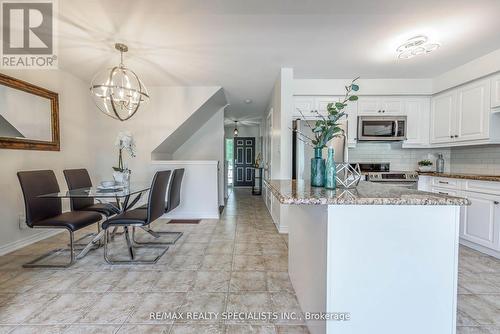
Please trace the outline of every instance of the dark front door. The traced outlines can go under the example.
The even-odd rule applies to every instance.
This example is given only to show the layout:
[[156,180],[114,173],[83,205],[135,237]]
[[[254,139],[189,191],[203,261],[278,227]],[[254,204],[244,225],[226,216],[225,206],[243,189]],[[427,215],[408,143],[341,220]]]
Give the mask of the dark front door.
[[252,186],[253,184],[254,171],[252,166],[253,166],[255,158],[255,137],[238,137],[234,139],[234,169],[235,173],[234,182],[234,186]]

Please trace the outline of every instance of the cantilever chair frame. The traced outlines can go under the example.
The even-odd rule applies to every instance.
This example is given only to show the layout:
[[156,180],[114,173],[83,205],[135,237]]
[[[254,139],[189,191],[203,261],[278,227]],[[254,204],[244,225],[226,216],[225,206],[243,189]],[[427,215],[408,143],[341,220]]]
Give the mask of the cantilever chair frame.
[[[120,223],[113,224],[112,221],[104,230],[104,258],[107,263],[113,265],[125,265],[130,264],[134,265],[151,264],[155,264],[168,250],[170,244],[156,243],[146,243],[143,245],[135,242],[133,238],[135,229],[136,227],[143,228],[146,230],[145,227],[152,223],[149,210],[151,210],[150,206],[152,205],[152,193],[154,189],[159,172],[157,172],[153,178],[148,204],[148,208],[147,221],[144,223],[135,223],[131,222],[126,224]],[[110,258],[109,253],[109,241],[113,239],[109,234],[111,227],[123,227],[126,242],[129,250],[130,260],[115,260]],[[152,248],[163,249],[154,259],[148,260],[143,260],[135,259],[135,255],[134,248]],[[129,231],[129,227],[132,227],[132,239],[129,232]],[[171,171],[162,171],[170,173],[168,183],[171,178]]]
[[[28,200],[26,196],[26,191],[23,185],[23,182],[19,176],[21,172],[18,172],[18,178],[19,178],[22,190],[23,198],[25,205],[26,215],[27,219],[26,222],[29,227],[35,229],[50,229],[54,230],[63,229],[67,230],[69,233],[69,237],[70,241],[68,245],[70,249],[64,248],[60,248],[54,249],[46,253],[41,255],[27,263],[23,264],[23,268],[66,268],[72,266],[75,262],[78,259],[85,255],[81,249],[75,249],[75,241],[74,235],[75,231],[66,226],[47,225],[47,226],[40,225],[28,224]],[[58,264],[40,264],[39,262],[55,254],[64,252],[69,250],[70,254],[70,258],[68,263]],[[57,180],[53,171],[51,169],[46,171],[52,173],[57,190],[59,190],[59,185],[57,184]],[[93,239],[89,243],[86,248],[89,249],[93,246],[97,246]],[[81,251],[76,257],[75,255],[75,250]],[[96,222],[99,224],[99,221]]]
[[[54,226],[46,227],[38,226],[31,228],[38,229],[66,229],[69,233],[70,241],[69,245],[69,249],[64,248],[60,248],[54,249],[46,253],[27,263],[23,264],[23,268],[66,268],[72,266],[76,261],[74,244],[75,246],[74,236],[74,232],[69,229],[70,228],[64,227],[52,227]],[[39,264],[39,262],[55,254],[64,252],[70,250],[70,262],[66,264]]]
[[[157,263],[160,258],[168,251],[169,247],[165,245],[167,247],[160,247],[161,243],[157,246],[150,244],[141,245],[134,242],[131,238],[129,232],[129,227],[135,228],[136,227],[144,227],[140,224],[128,224],[127,226],[123,226],[124,230],[125,237],[129,251],[129,254],[132,260],[115,260],[110,258],[109,253],[109,241],[111,238],[109,229],[104,229],[104,258],[107,263],[113,265],[125,265],[130,264],[134,265],[149,264],[153,264]],[[163,249],[158,256],[151,260],[139,260],[135,259],[135,255],[134,248],[152,248]]]
[[[157,239],[161,238],[164,235],[174,235],[176,236],[173,241],[163,242],[156,242],[152,241],[146,242],[140,242],[136,240],[135,235],[135,226],[132,230],[132,241],[136,244],[145,247],[157,245],[173,245],[183,236],[183,232],[165,231],[155,231],[151,229],[149,225],[147,226],[140,226],[140,228],[152,236]],[[170,198],[171,193],[175,175],[175,171],[181,169],[174,169],[171,174],[169,181],[167,193],[168,193],[167,204],[168,204],[166,210],[170,204],[171,199]]]

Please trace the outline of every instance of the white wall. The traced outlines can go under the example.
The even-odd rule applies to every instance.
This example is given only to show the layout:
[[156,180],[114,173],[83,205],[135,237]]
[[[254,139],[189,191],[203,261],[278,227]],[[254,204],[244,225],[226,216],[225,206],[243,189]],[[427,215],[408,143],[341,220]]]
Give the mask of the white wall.
[[445,90],[468,82],[494,73],[500,71],[500,49],[476,59],[438,76],[433,79],[433,92],[434,94]]
[[376,163],[389,162],[392,171],[413,171],[417,170],[417,163],[421,160],[428,159],[435,162],[438,153],[442,153],[445,160],[445,171],[450,172],[450,148],[428,149],[401,149],[401,143],[371,143],[358,143],[355,148],[349,148],[349,162],[359,162]]
[[84,167],[94,170],[96,161],[93,151],[96,143],[95,138],[94,121],[98,114],[92,104],[88,90],[88,84],[70,74],[60,71],[45,70],[33,71],[20,70],[22,71],[1,71],[3,73],[29,82],[59,93],[60,129],[61,151],[57,152],[1,149],[0,154],[0,213],[1,222],[0,233],[0,254],[27,241],[35,239],[37,234],[47,235],[47,231],[34,230],[30,229],[19,230],[19,217],[24,215],[24,207],[21,190],[16,174],[19,170],[53,169],[57,176],[61,189],[67,188],[61,170],[68,168]]
[[106,116],[99,112],[96,118],[96,129],[94,133],[98,133],[100,145],[96,153],[96,160],[99,161],[95,173],[97,179],[110,179],[112,175],[112,168],[117,162],[117,151],[114,145],[117,134],[121,131],[130,131],[134,136],[137,148],[137,156],[132,159],[127,156],[123,159],[132,171],[131,181],[150,182],[153,174],[151,167],[151,152],[171,133],[195,110],[211,96],[217,90],[212,87],[149,87],[151,98],[150,102],[131,119],[125,122],[119,122]]
[[266,111],[266,115],[272,110],[273,115],[272,119],[273,125],[272,131],[271,164],[271,179],[291,179],[292,165],[291,157],[292,151],[292,137],[290,128],[292,120],[293,96],[293,69],[289,68],[282,68],[273,88],[270,100]]
[[218,190],[219,205],[224,205],[224,172],[223,168],[224,158],[224,109],[220,109],[217,113],[196,132],[192,135],[190,139],[183,144],[178,150],[173,153],[173,160],[211,160],[218,161]]
[[280,173],[281,163],[280,159],[281,145],[280,137],[281,127],[281,72],[277,79],[273,88],[270,101],[267,109],[266,114],[267,116],[272,111],[272,128],[271,139],[270,152],[271,150],[270,159],[271,159],[268,163],[271,167],[271,172],[270,179],[280,179]]
[[152,162],[152,167],[154,171],[165,170],[172,170],[178,168],[184,168],[185,170],[182,182],[181,197],[181,202],[177,208],[162,217],[176,219],[217,219],[219,216],[219,204],[218,195],[220,192],[217,178],[218,170],[218,161],[156,161]]
[[[432,92],[432,79],[366,79],[360,78],[358,81],[359,86],[361,87],[359,95],[430,95]],[[339,95],[341,96],[345,94],[345,87],[353,78],[348,78],[344,79],[293,79],[293,95]]]

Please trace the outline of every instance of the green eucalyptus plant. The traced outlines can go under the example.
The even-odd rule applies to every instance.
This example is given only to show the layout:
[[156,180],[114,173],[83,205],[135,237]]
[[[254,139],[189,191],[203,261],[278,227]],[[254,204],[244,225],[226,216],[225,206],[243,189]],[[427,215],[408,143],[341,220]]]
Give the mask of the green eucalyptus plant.
[[[295,130],[295,131],[299,133],[299,139],[316,148],[322,148],[326,147],[328,142],[334,138],[346,135],[340,125],[340,120],[347,114],[344,110],[348,105],[349,102],[357,101],[359,96],[353,95],[353,92],[357,92],[360,86],[355,83],[360,77],[353,79],[349,86],[345,86],[346,92],[344,98],[337,102],[327,104],[327,115],[323,116],[316,110],[310,111],[319,116],[320,119],[315,122],[314,126],[307,124],[313,132],[314,138],[311,138]],[[304,118],[305,117],[299,109],[299,111]]]

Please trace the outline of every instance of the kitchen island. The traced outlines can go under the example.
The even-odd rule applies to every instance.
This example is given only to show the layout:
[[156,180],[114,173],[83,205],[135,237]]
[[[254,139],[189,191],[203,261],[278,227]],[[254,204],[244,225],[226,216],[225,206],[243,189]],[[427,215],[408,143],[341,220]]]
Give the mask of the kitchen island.
[[[321,333],[350,334],[381,333],[388,334],[455,333],[456,319],[458,257],[458,241],[460,206],[469,205],[466,199],[361,181],[357,188],[331,190],[311,187],[307,181],[271,180],[266,182],[266,186],[282,204],[288,204],[289,246],[289,274],[311,334]],[[317,317],[329,317],[335,320],[313,320]]]

